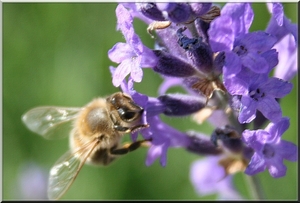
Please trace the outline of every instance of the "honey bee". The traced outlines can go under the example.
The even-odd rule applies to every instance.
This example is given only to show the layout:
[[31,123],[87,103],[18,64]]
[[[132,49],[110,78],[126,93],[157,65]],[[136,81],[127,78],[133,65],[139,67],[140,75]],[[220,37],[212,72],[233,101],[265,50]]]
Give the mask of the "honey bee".
[[97,98],[93,100],[85,106],[81,108],[76,108],[47,106],[37,107],[30,110],[22,116],[22,120],[30,130],[48,139],[59,138],[63,136],[55,133],[58,128],[68,121],[73,121],[73,125],[69,138],[70,150],[62,156],[58,160],[50,170],[48,186],[48,199],[59,199],[69,188],[77,176],[82,167],[85,163],[97,165],[108,165],[119,155],[125,154],[138,148],[151,140],[142,140],[120,146],[121,137],[126,133],[134,132],[140,129],[148,127],[148,124],[143,124],[142,118],[143,112],[143,108],[134,103],[133,99],[128,95],[121,92],[117,92],[106,98]]

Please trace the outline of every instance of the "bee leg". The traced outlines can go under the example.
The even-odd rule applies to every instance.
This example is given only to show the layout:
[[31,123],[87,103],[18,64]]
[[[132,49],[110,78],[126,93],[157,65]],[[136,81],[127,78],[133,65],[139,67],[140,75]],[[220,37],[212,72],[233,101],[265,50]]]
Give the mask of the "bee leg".
[[138,141],[131,143],[126,144],[121,147],[123,148],[113,149],[111,150],[110,153],[116,155],[120,155],[127,154],[127,153],[135,150],[140,147],[144,145],[145,146],[147,146],[146,142],[152,141],[150,140],[141,140],[139,141]]

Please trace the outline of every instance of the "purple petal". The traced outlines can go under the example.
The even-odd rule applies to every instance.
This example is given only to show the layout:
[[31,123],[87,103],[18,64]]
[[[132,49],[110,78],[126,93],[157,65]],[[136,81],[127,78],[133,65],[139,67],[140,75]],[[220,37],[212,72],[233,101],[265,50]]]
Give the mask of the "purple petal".
[[130,13],[122,4],[118,4],[117,8],[116,9],[117,22],[118,30],[119,28],[122,32],[124,36],[125,34],[128,30],[132,29],[133,18],[130,14]]
[[147,24],[149,24],[153,21],[152,20],[143,15],[139,10],[139,8],[138,8],[136,3],[119,3],[121,4],[126,8],[128,8],[131,16],[134,18],[137,18],[143,21]]
[[263,57],[266,61],[268,63],[269,69],[268,67],[267,73],[271,73],[270,72],[278,63],[279,62],[278,57],[278,52],[274,49],[270,49],[272,50],[269,50],[261,54],[260,57]]
[[245,171],[246,174],[250,175],[254,175],[265,170],[266,169],[266,165],[264,159],[263,159],[256,153],[255,152],[251,159],[248,166]]
[[[132,97],[136,104],[137,104],[145,109],[148,102],[148,96],[141,94],[137,92],[135,92],[132,96]],[[148,113],[150,112],[146,112],[144,113]]]
[[127,43],[129,43],[132,48],[132,49],[135,53],[135,55],[140,55],[144,52],[143,51],[144,46],[141,40],[137,34],[135,34],[134,29],[130,29],[129,31],[124,34],[124,36],[126,39]]
[[252,145],[252,148],[256,150],[254,151],[261,152],[264,147],[264,145],[268,143],[269,144],[268,142],[271,140],[270,137],[271,136],[270,133],[264,130],[262,130],[258,129],[260,130],[255,130],[256,141],[262,146],[258,146],[258,145],[256,142],[255,145]]
[[269,96],[265,96],[261,101],[257,103],[257,110],[258,110],[267,118],[273,122],[276,122],[280,120],[282,116],[282,112],[279,104],[278,103],[274,98]]
[[143,72],[140,66],[141,57],[136,57],[132,59],[131,68],[131,75],[132,79],[136,82],[141,82],[143,77]]
[[232,29],[231,30],[232,19],[228,16],[225,16],[227,15],[217,18],[213,21],[211,23],[210,27],[208,31],[209,39],[211,47],[214,52],[223,51],[229,51],[233,49],[233,45],[235,36]]
[[246,3],[245,6],[244,17],[243,15],[244,27],[245,33],[247,33],[252,24],[254,16],[254,13],[250,4],[248,3]]
[[267,82],[264,84],[263,88],[266,93],[267,91],[267,94],[275,98],[281,98],[285,96],[290,93],[293,87],[293,84],[288,82],[281,79],[272,77],[273,78],[269,78]]
[[242,65],[250,69],[254,72],[259,73],[267,73],[269,70],[269,65],[265,59],[258,54],[253,52],[251,52],[249,53],[243,57],[241,57]]
[[234,78],[228,78],[224,79],[224,84],[228,92],[232,95],[243,95],[247,93],[248,91],[247,87],[248,84],[244,81],[238,78]]
[[127,59],[125,60],[120,64],[119,65],[115,71],[113,75],[113,85],[116,87],[120,86],[120,85],[126,76],[130,73],[131,69],[132,62],[131,59]]
[[156,159],[160,156],[161,156],[163,149],[162,150],[163,146],[162,145],[158,146],[159,145],[151,145],[151,147],[149,148],[147,157],[146,162],[146,166],[149,166],[153,164]]
[[278,3],[277,2],[271,10],[272,14],[272,16],[270,20],[266,29],[266,31],[276,37],[278,41],[282,39],[285,35],[290,34],[294,35],[294,39],[297,43],[298,39],[298,31],[297,33],[298,28],[297,24],[295,24],[291,23],[291,20],[287,19],[288,18],[284,15],[282,5]]
[[223,71],[224,77],[229,78],[233,77],[240,72],[242,65],[240,59],[240,58],[237,54],[230,52],[225,52],[225,64],[223,68]]
[[270,136],[269,140],[276,140],[276,138],[280,138],[283,134],[289,127],[290,125],[289,118],[285,117],[278,122],[276,123],[271,123],[264,129],[269,132]]
[[254,130],[256,131],[250,130],[244,130],[243,135],[242,133],[242,138],[243,142],[244,142],[253,149],[258,152],[262,151],[263,147],[264,147],[264,143],[266,143],[266,139],[269,134],[265,131],[261,130]]
[[253,11],[250,4],[248,3],[228,3],[222,8],[221,13],[221,17],[225,15],[229,15],[232,19],[232,23],[230,24],[226,24],[225,22],[225,25],[230,26],[233,30],[235,36],[242,34],[248,33],[248,31],[252,23],[254,15]]
[[297,146],[293,143],[283,140],[282,139],[279,145],[278,145],[276,149],[279,154],[285,159],[289,160],[290,161],[296,162],[298,159],[298,151]]
[[249,52],[263,52],[267,51],[272,48],[277,41],[276,38],[269,34],[265,32],[261,31],[256,31],[254,32],[248,33],[244,35],[239,36],[236,42],[235,41],[235,46],[238,45],[242,45],[246,47]]
[[244,130],[242,134],[242,139],[244,142],[250,146],[251,146],[251,144],[253,141],[254,143],[256,139],[255,136],[255,131],[249,130]]
[[[150,126],[150,127],[145,129],[141,131],[141,133],[145,139],[153,138],[152,139],[152,145],[149,150],[147,159],[146,160],[146,164],[149,165],[153,163],[156,158],[160,157],[160,162],[162,166],[165,166],[167,157],[167,151],[169,147],[187,147],[189,143],[190,145],[190,140],[188,136],[185,134],[180,132],[160,120],[159,116],[155,115],[150,116],[150,114],[147,114],[147,121]],[[159,105],[158,108],[162,108]],[[148,108],[145,110],[148,111]]]
[[269,172],[272,177],[277,178],[284,176],[285,176],[287,168],[286,167],[283,163],[283,160],[281,159],[273,159],[271,164],[268,166]]
[[[286,18],[285,16],[284,19],[284,26],[286,30],[287,34],[286,32],[285,35],[288,34],[292,34],[294,38],[295,41],[298,42],[298,25],[293,23],[291,23],[291,20]],[[283,35],[280,39],[284,37]]]
[[268,74],[259,74],[252,71],[251,70],[244,67],[243,69],[238,76],[242,78],[248,82],[249,86],[248,85],[249,91],[252,91],[259,88],[259,90],[268,79]]
[[240,111],[238,119],[240,123],[250,123],[256,116],[257,102],[254,102],[253,99],[246,95],[244,95],[241,100],[242,106],[241,111]]
[[158,59],[155,55],[153,51],[154,50],[149,49],[148,47],[144,46],[143,49],[142,58],[140,66],[143,67],[154,67],[157,63]]
[[161,166],[165,167],[166,166],[167,158],[167,152],[168,148],[170,145],[169,141],[165,142],[162,146],[162,149],[160,161]]
[[267,3],[268,9],[272,14],[274,19],[276,19],[277,24],[280,26],[284,25],[283,24],[283,22],[284,12],[283,7],[281,3]]
[[126,43],[124,43],[118,42],[120,43],[116,43],[108,52],[108,56],[113,62],[120,63],[124,60],[132,57],[135,56],[135,55],[130,45]]
[[274,48],[276,48],[279,53],[278,58],[279,56],[279,62],[274,72],[274,77],[276,77],[284,80],[289,81],[296,75],[297,71],[297,59],[298,61],[297,52],[297,46],[293,37],[291,34],[286,35],[281,41],[274,46]]

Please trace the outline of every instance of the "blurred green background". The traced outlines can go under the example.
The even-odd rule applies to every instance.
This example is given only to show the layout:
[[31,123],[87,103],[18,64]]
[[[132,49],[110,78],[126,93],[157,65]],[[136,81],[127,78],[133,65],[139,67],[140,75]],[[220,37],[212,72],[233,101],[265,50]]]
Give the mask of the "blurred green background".
[[[48,172],[57,159],[68,150],[68,139],[56,140],[46,140],[28,130],[21,121],[21,115],[28,110],[37,106],[47,105],[79,107],[84,105],[94,98],[100,96],[106,96],[119,90],[112,85],[108,66],[115,65],[107,58],[107,51],[117,42],[125,40],[120,32],[116,31],[115,3],[3,3],[3,133],[3,173],[2,194],[4,200],[31,198],[24,193],[26,189],[39,188],[32,197],[45,198],[45,190]],[[145,167],[147,148],[143,148],[122,157],[107,167],[96,167],[85,165],[69,191],[61,199],[115,200],[120,199],[179,199],[183,200],[214,199],[214,195],[203,197],[197,195],[189,179],[190,164],[202,157],[189,153],[182,149],[169,149],[166,168],[161,167],[158,161],[149,167]],[[285,162],[288,168],[286,177],[276,179],[272,178],[267,171],[258,175],[264,192],[268,199],[296,199],[298,194],[297,188],[298,178],[297,163]],[[297,144],[297,110],[298,106],[297,97],[297,78],[293,78],[294,90],[282,100],[283,110],[283,115],[291,117],[291,125],[283,138]],[[137,90],[151,96],[157,96],[157,91],[162,79],[150,69],[144,69],[144,78],[142,83],[135,85]],[[181,130],[187,130],[194,129],[208,134],[212,131],[212,127],[206,124],[200,126],[192,122],[190,118],[164,119]],[[270,16],[264,3],[254,3],[255,17],[251,30],[264,29]],[[153,41],[146,32],[146,25],[135,19],[135,29],[145,44],[152,49]],[[242,174],[237,174],[234,179],[235,184],[244,198],[249,198]],[[297,23],[297,3],[284,3],[286,15]],[[29,174],[36,169],[41,170],[41,177],[38,172]]]

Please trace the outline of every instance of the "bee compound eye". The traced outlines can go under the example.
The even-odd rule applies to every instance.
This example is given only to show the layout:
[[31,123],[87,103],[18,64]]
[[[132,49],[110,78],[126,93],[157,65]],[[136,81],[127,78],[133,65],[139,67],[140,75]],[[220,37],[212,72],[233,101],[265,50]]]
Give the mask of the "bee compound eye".
[[125,121],[130,121],[136,118],[138,114],[138,112],[127,110],[129,109],[123,110],[125,109],[122,108],[118,109],[118,113],[119,113],[121,119]]
[[125,120],[129,120],[133,119],[136,115],[136,112],[125,112],[122,116]]

